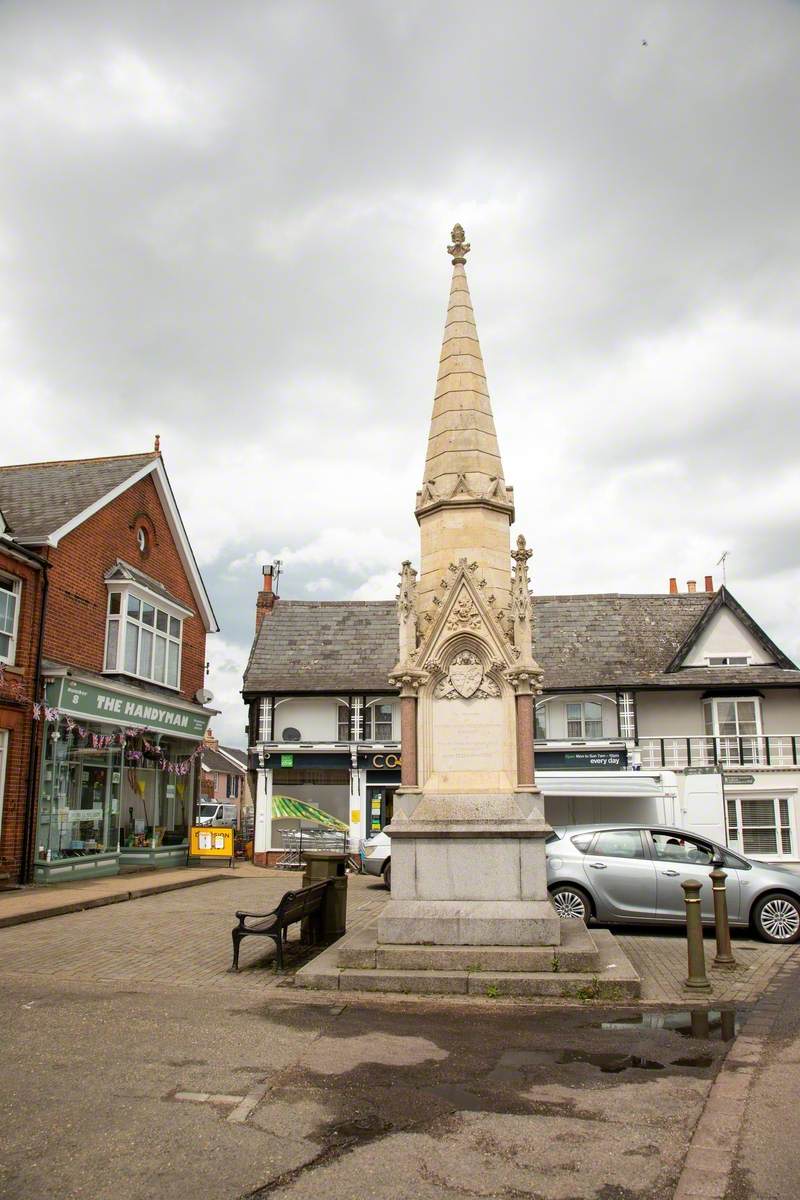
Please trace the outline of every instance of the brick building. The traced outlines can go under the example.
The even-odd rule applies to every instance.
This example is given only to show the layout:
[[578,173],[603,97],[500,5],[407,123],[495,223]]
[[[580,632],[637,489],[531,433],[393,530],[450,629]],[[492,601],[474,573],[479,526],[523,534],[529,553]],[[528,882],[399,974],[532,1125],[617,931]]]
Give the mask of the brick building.
[[41,648],[41,621],[47,584],[47,564],[36,552],[17,543],[4,515],[0,511],[0,884],[18,883],[32,832],[25,816],[33,806],[29,792],[32,755],[35,751],[37,725],[31,720]]
[[199,748],[212,711],[204,707],[205,638],[218,627],[158,450],[144,455],[0,467],[0,505],[19,547],[32,550],[47,563],[48,587],[41,663],[41,746],[38,758],[38,798],[32,849],[35,878],[46,882],[78,875],[116,873],[121,865],[165,865],[183,860],[199,784]]

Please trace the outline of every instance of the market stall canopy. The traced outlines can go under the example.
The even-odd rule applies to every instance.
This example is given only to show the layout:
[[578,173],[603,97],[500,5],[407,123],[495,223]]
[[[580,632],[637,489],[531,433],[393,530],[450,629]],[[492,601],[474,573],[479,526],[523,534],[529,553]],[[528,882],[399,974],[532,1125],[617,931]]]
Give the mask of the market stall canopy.
[[349,827],[330,814],[309,803],[283,795],[272,795],[272,819],[290,818],[317,823],[344,832],[349,832]]

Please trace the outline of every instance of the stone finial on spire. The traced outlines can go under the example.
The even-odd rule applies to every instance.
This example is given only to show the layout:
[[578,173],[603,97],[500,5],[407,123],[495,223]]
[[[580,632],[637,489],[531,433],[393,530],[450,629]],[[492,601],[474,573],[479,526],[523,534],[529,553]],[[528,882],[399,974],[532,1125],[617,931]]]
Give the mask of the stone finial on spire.
[[453,244],[447,247],[447,252],[452,258],[453,264],[465,264],[466,260],[466,255],[471,249],[470,244],[465,242],[465,233],[463,227],[458,223],[452,229],[451,236]]

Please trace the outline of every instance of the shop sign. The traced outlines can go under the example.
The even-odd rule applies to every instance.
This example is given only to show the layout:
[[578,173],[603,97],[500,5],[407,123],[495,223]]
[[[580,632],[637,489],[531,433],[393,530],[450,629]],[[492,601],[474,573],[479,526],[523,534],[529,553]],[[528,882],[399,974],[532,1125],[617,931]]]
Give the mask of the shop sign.
[[604,771],[625,769],[627,762],[627,755],[625,749],[605,750],[565,750],[536,752],[535,763],[539,769],[562,770],[593,770]]
[[346,753],[299,752],[291,753],[271,753],[267,751],[263,753],[263,767],[272,768],[288,767],[297,769],[312,768],[350,769],[350,756]]
[[373,768],[380,770],[386,769],[391,770],[395,770],[401,767],[401,758],[399,755],[391,754],[380,754],[373,756],[372,763]]
[[191,738],[203,738],[211,714],[191,712],[160,700],[151,700],[139,694],[121,692],[70,678],[63,677],[48,683],[46,691],[47,704],[71,715],[115,722],[124,727],[140,727],[159,732],[175,732]]

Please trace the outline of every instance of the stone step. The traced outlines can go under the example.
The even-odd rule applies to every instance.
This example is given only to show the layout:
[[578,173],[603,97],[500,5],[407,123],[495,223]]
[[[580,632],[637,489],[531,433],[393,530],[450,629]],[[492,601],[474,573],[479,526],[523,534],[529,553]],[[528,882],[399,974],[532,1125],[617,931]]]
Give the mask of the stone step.
[[591,933],[581,922],[566,922],[562,922],[562,941],[558,947],[546,946],[509,947],[505,946],[436,946],[386,945],[376,942],[354,946],[342,945],[339,954],[339,966],[343,968],[376,968],[394,970],[436,970],[511,972],[592,972],[598,969],[599,955]]
[[[603,1000],[615,1003],[640,998],[640,978],[612,934],[606,930],[593,930],[591,935],[597,946],[596,968],[590,971],[513,971],[441,969],[394,969],[382,967],[344,967],[340,965],[341,948],[333,945],[297,972],[294,985],[311,989],[362,992],[465,995],[491,998],[505,996]],[[369,930],[359,931],[360,940],[366,941]],[[374,939],[374,925],[371,934]]]
[[375,922],[349,934],[337,944],[338,966],[347,969],[447,970],[538,971],[594,971],[597,965],[597,950],[592,932],[578,921],[561,921],[560,926],[561,940],[559,946],[484,946],[480,947],[384,944],[377,942]]

